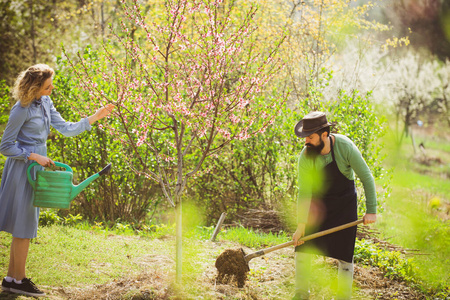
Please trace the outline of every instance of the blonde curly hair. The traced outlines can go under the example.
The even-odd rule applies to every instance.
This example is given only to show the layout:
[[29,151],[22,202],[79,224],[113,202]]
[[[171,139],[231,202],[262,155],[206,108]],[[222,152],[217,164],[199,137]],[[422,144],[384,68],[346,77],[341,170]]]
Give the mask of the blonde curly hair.
[[21,106],[24,107],[28,106],[31,102],[37,98],[39,92],[42,88],[44,84],[47,79],[53,76],[54,72],[52,68],[45,64],[37,64],[28,68],[27,70],[20,73],[16,80],[13,91],[13,97],[18,101],[20,101]]

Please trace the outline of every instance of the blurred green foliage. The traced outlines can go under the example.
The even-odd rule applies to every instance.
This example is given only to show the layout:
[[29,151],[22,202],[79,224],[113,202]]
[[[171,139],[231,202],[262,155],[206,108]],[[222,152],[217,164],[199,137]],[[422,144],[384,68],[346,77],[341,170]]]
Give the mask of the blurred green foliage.
[[210,171],[199,175],[196,179],[192,180],[188,194],[192,196],[199,205],[206,208],[207,223],[217,220],[222,212],[227,212],[229,219],[238,219],[236,215],[251,208],[258,208],[267,209],[280,208],[280,203],[287,201],[295,201],[296,158],[299,152],[298,140],[293,133],[293,128],[300,117],[298,112],[285,108],[272,125],[263,133],[242,142],[236,141],[224,148],[219,155],[210,158],[205,164]]
[[5,80],[0,80],[0,125],[7,123],[10,106],[10,88],[7,84]]
[[[382,209],[382,203],[388,196],[390,192],[390,182],[391,170],[385,170],[382,164],[386,154],[382,154],[383,144],[380,140],[385,134],[387,125],[385,117],[377,114],[370,100],[371,93],[367,93],[366,95],[362,95],[356,90],[349,92],[341,90],[338,95],[337,100],[330,103],[329,108],[330,114],[335,122],[337,122],[336,128],[337,132],[350,138],[358,148],[370,169],[375,180],[385,180],[385,183],[377,193],[378,207]],[[356,186],[358,190],[358,208],[359,214],[365,213],[365,195],[361,181],[357,177],[356,182]]]
[[[4,125],[5,127],[8,120],[11,100],[10,97],[10,88],[7,84],[5,80],[0,80],[0,127],[3,131]],[[4,163],[6,159],[7,158],[2,155],[0,155],[0,174],[2,174],[4,166]]]

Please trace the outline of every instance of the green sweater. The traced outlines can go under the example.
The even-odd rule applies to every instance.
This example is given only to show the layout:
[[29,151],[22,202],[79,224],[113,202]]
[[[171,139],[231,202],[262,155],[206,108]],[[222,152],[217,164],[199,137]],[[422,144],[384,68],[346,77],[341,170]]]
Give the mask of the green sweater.
[[[366,213],[376,213],[377,209],[375,182],[370,170],[356,146],[350,139],[343,135],[337,134],[333,134],[335,138],[335,142],[333,146],[336,161],[340,172],[350,180],[355,180],[355,172],[363,184],[366,198]],[[322,172],[324,167],[333,161],[331,152],[325,155],[316,156],[314,169],[314,160],[309,158],[305,154],[305,146],[300,155],[298,161],[298,183],[297,218],[298,223],[305,223],[307,222],[312,193],[314,191],[319,191],[323,190],[321,184]]]

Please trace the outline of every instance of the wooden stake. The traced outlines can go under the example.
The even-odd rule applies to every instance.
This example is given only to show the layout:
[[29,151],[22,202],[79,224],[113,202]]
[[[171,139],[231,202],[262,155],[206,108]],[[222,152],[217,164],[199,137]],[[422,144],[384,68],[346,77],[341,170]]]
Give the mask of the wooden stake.
[[226,216],[226,212],[222,213],[217,224],[212,236],[210,240],[212,242],[214,242],[216,237],[219,232],[223,222]]

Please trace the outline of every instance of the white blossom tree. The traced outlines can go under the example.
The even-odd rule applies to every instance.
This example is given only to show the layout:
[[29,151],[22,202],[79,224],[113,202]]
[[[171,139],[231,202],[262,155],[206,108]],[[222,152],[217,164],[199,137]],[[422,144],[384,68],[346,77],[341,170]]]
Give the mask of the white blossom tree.
[[436,73],[440,83],[437,94],[437,99],[438,111],[443,114],[444,118],[446,119],[447,125],[450,125],[450,60],[447,59],[439,69]]

